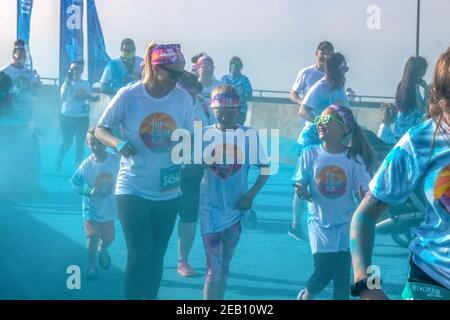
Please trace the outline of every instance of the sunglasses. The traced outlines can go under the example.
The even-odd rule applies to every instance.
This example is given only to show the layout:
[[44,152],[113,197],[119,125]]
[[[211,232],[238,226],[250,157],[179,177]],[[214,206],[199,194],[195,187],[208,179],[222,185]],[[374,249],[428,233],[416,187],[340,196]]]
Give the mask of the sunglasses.
[[330,121],[334,121],[344,126],[345,125],[343,121],[333,115],[329,114],[325,115],[316,116],[314,120],[314,124],[317,125],[321,124],[324,125],[328,124]]
[[161,65],[159,65],[159,67],[167,71],[168,73],[169,78],[172,80],[177,81],[184,75],[185,71],[178,71],[172,70],[168,68]]

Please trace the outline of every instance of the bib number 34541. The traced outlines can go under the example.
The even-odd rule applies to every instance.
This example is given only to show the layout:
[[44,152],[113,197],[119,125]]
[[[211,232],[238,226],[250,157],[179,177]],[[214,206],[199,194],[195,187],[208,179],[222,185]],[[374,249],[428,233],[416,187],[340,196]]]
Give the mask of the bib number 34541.
[[160,170],[160,187],[161,191],[166,191],[174,189],[179,187],[180,186],[181,174],[181,167],[179,166],[173,166],[168,168]]

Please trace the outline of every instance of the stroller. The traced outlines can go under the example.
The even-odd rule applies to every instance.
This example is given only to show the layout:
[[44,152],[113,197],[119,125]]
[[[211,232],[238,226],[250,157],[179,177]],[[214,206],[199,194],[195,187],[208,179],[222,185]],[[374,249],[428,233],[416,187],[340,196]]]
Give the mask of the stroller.
[[[408,247],[414,237],[413,230],[416,227],[420,225],[424,218],[425,208],[425,196],[422,191],[417,190],[409,196],[406,202],[400,205],[392,206],[386,211],[381,219],[381,221],[376,224],[376,230],[381,233],[386,234],[390,234],[395,243],[402,247]],[[376,161],[377,165],[380,165],[393,146],[385,143],[372,132],[367,130],[363,130],[369,142],[375,151],[376,155]]]

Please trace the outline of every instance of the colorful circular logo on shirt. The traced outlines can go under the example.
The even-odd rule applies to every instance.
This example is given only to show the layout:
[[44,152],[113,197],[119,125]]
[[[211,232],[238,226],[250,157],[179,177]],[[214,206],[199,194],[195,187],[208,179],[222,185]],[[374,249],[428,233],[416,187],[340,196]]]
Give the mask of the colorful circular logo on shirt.
[[347,178],[345,172],[340,168],[336,166],[327,166],[320,171],[315,180],[318,189],[322,195],[328,198],[336,199],[344,195],[346,191]]
[[242,152],[236,145],[232,144],[223,144],[215,147],[211,153],[211,157],[217,161],[221,158],[221,163],[215,163],[209,167],[211,170],[222,179],[226,179],[231,176],[237,173],[241,169],[243,161],[243,156]]
[[175,122],[168,114],[162,113],[153,113],[144,119],[140,126],[139,133],[142,140],[145,145],[154,152],[158,153],[162,153],[166,152],[172,148],[174,144],[171,140],[171,136],[173,131],[178,127]]
[[113,191],[114,185],[114,181],[113,177],[110,173],[106,172],[103,172],[98,175],[96,179],[95,186],[95,187],[99,189],[100,193],[105,196],[110,195]]
[[434,196],[444,208],[447,212],[449,215],[450,213],[450,165],[449,165],[443,169],[439,174],[434,186]]

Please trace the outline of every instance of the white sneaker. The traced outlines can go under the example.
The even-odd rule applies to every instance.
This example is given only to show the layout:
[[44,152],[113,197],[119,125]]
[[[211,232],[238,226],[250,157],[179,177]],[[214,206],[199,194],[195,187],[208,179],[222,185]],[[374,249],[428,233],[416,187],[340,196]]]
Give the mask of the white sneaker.
[[300,291],[297,296],[296,300],[303,300],[303,296],[306,290],[307,289],[304,289]]

